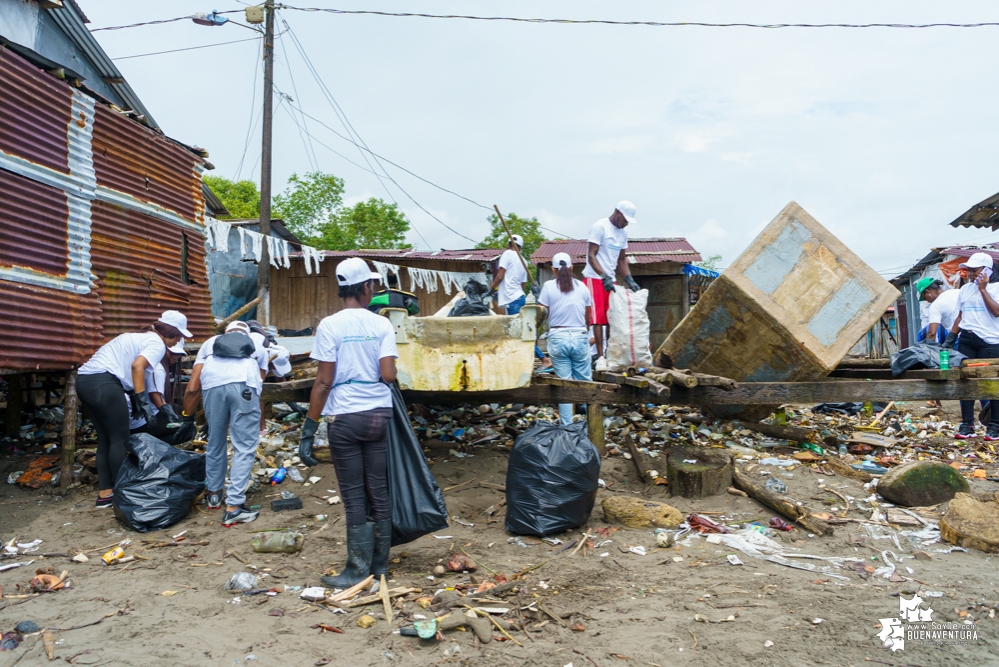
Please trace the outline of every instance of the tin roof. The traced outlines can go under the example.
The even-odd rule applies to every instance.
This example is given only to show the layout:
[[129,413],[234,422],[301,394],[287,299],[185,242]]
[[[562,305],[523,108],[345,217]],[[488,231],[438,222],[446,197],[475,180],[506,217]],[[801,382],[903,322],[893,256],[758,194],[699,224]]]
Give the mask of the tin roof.
[[[643,264],[665,262],[673,262],[687,264],[703,261],[697,250],[684,238],[637,238],[629,239],[627,253],[630,263]],[[567,252],[576,264],[585,262],[588,243],[584,240],[567,239],[561,240],[546,241],[531,256],[530,261],[536,265],[550,262],[557,252]]]
[[949,224],[954,227],[965,227],[990,228],[994,231],[999,230],[999,193],[998,193],[974,205],[963,214]]
[[983,252],[992,257],[995,261],[999,262],[999,244],[987,244],[983,246],[953,246],[941,248],[932,248],[929,253],[917,262],[905,272],[893,278],[888,281],[897,286],[906,283],[914,276],[921,275],[924,269],[928,266],[944,262],[947,256],[968,257],[978,252]]

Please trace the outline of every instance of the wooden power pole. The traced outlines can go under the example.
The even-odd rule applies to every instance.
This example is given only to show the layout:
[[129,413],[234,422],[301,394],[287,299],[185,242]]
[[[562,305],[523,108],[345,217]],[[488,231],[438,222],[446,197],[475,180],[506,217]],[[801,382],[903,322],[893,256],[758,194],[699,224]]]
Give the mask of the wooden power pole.
[[271,207],[273,99],[274,39],[275,8],[273,0],[265,0],[265,32],[263,48],[264,72],[263,92],[261,178],[260,189],[261,195],[259,233],[265,237],[262,246],[261,260],[258,265],[258,296],[260,300],[258,319],[266,326],[270,325],[270,263],[269,250],[266,240],[270,235]]

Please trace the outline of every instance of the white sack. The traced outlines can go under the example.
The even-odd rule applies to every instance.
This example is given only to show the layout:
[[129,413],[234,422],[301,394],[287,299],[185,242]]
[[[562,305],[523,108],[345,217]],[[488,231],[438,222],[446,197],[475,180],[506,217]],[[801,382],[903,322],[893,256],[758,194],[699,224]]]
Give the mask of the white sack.
[[606,360],[610,371],[621,371],[630,366],[647,367],[654,365],[650,348],[650,323],[646,310],[649,291],[645,289],[634,292],[620,284],[609,296],[608,320],[610,327],[610,336]]

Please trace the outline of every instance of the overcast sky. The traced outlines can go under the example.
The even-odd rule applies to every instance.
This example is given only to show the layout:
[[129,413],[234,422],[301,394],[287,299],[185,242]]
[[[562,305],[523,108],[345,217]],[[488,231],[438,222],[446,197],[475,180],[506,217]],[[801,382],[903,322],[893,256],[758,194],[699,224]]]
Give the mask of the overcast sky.
[[[286,10],[279,13],[278,29],[286,21],[351,123],[371,149],[433,182],[485,205],[539,218],[544,226],[566,236],[583,237],[594,220],[609,214],[619,199],[632,199],[639,213],[631,237],[685,236],[704,255],[721,254],[727,266],[788,201],[795,200],[883,275],[896,275],[935,245],[997,241],[987,230],[949,228],[948,223],[975,203],[999,190],[994,146],[999,92],[994,84],[999,52],[999,29],[780,29],[591,26],[337,15]],[[245,141],[261,100],[258,43],[252,42],[115,61],[168,136],[209,149],[217,175],[259,179],[259,125]],[[993,3],[955,0],[940,2],[651,1],[351,1],[302,0],[291,4],[393,11],[587,19],[732,22],[970,22],[996,20]],[[111,58],[254,37],[236,24],[212,28],[182,22],[95,33]],[[241,7],[236,1],[79,0],[95,28]],[[276,85],[307,113],[343,133],[342,125],[286,33],[277,44]],[[477,241],[487,233],[486,211],[385,165],[403,188],[448,225]],[[310,155],[286,108],[276,110],[274,184],[279,192],[291,173],[310,170]],[[376,177],[314,142],[318,168],[345,178],[348,200],[390,196]],[[462,248],[471,243],[442,227],[389,182],[388,189],[432,248]],[[366,168],[357,149],[311,120],[311,136]],[[426,249],[417,233],[409,240]]]

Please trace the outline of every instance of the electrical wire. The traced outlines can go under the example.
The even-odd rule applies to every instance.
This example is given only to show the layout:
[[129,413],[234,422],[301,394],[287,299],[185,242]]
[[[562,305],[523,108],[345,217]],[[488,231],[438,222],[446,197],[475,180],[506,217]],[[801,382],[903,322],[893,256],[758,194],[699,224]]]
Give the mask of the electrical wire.
[[366,10],[345,10],[329,8],[301,7],[282,5],[283,9],[307,12],[322,12],[343,15],[368,15],[388,17],[401,17],[514,22],[538,24],[595,25],[661,27],[695,27],[777,29],[788,28],[847,28],[862,29],[867,28],[920,29],[945,27],[967,28],[998,27],[999,22],[953,23],[926,23],[918,24],[896,23],[865,23],[861,24],[839,23],[741,23],[630,21],[595,19],[528,18],[520,17],[459,15],[393,12]]
[[243,39],[183,48],[125,56],[121,57],[111,58],[112,61],[116,61],[158,55],[201,49],[237,43],[260,40],[260,37],[255,37],[251,38]]
[[253,86],[251,96],[250,113],[247,132],[244,143],[244,147],[241,158],[237,166],[236,175],[234,180],[238,182],[245,159],[253,130],[260,119],[262,115],[262,105],[256,114],[256,121],[254,118],[254,110],[256,106],[256,94],[258,75],[257,63],[261,62],[260,57],[262,50],[263,40],[259,41],[257,54],[254,61],[254,67]]
[[[112,31],[152,25],[157,25],[193,19],[193,14],[184,16],[167,19],[149,21],[125,25],[96,28],[90,30],[91,33],[102,31]],[[240,9],[233,10],[219,11],[213,13],[219,15],[237,13],[242,13],[246,10]]]
[[[311,134],[308,133],[308,124],[303,116],[301,125],[305,128],[305,136],[309,137],[309,142],[306,144],[301,128],[299,128],[299,133],[305,146],[307,158],[309,159],[313,171],[318,171],[318,163],[315,156],[314,148],[311,143],[312,139]],[[280,38],[279,42],[281,46],[283,56],[291,82],[293,91],[295,95],[295,99],[299,99],[299,95],[284,40]],[[289,105],[294,100],[286,95]]]

